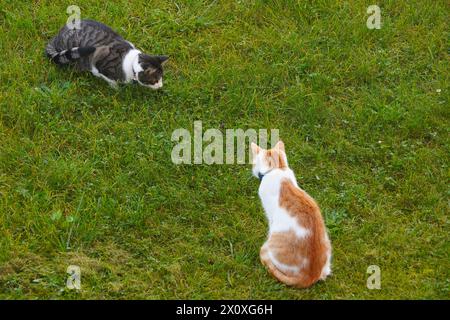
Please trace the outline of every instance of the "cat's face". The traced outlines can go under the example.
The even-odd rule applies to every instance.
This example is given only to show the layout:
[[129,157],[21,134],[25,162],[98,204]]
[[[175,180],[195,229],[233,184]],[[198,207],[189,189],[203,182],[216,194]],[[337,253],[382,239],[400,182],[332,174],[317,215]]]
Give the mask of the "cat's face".
[[168,57],[166,56],[151,56],[143,54],[139,54],[139,65],[142,70],[137,73],[137,81],[142,85],[156,90],[163,86],[163,64],[167,61]]
[[266,150],[260,147],[254,143],[251,143],[252,157],[252,172],[255,177],[262,178],[266,174],[274,169],[278,168],[282,169],[287,167],[287,160],[285,152],[284,143],[280,140],[273,149]]

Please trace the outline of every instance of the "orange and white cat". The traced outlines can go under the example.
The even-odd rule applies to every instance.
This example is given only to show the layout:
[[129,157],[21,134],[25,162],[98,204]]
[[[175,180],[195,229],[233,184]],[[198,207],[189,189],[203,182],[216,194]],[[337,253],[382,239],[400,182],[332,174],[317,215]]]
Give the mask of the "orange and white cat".
[[283,142],[279,141],[273,149],[265,150],[253,143],[251,144],[253,163],[252,173],[261,180],[258,192],[268,220],[269,226],[268,238],[260,250],[261,261],[275,278],[288,285],[303,288],[309,287],[319,280],[324,280],[331,272],[331,246],[320,210],[314,199],[299,187],[293,172],[288,166]]

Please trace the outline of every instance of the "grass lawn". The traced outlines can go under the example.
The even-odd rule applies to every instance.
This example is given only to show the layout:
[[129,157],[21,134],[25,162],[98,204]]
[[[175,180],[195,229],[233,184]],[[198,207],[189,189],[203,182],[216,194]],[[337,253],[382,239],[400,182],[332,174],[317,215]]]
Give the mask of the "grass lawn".
[[[0,299],[166,299],[170,298],[285,299],[448,299],[450,295],[449,160],[449,9],[447,1],[380,1],[382,29],[367,29],[367,7],[375,3],[364,1],[111,1],[22,1],[0,0],[0,273]],[[259,261],[259,249],[266,237],[267,225],[257,193],[259,181],[251,176],[250,165],[174,165],[171,160],[173,130],[183,127],[192,131],[194,121],[202,120],[204,129],[277,128],[286,145],[288,158],[299,182],[320,204],[333,244],[333,276],[307,290],[290,289],[271,278]],[[44,58],[44,46],[67,20],[66,6],[73,3],[81,8],[82,18],[92,18],[108,24],[143,51],[171,56],[166,66],[165,86],[160,92],[129,84],[116,91],[94,76],[61,70]],[[82,270],[80,291],[66,289],[67,266],[78,265]],[[381,268],[381,290],[369,290],[366,286],[370,264]]]

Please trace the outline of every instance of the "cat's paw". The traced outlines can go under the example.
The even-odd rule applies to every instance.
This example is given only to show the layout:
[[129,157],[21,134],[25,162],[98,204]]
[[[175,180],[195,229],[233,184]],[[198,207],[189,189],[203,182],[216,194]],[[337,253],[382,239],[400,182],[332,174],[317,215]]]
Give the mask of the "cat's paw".
[[109,82],[110,87],[116,90],[120,87],[119,86],[116,82]]

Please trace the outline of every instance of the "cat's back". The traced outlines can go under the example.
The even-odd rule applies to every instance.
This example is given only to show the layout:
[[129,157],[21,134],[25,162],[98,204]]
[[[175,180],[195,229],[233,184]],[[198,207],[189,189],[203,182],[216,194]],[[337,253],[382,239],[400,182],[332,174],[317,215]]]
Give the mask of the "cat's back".
[[79,29],[71,29],[66,25],[61,29],[55,39],[55,43],[59,49],[69,49],[74,47],[89,46],[96,46],[94,47],[109,45],[116,42],[121,42],[126,43],[126,41],[116,32],[108,26],[100,22],[89,19],[84,19],[80,21]]
[[317,223],[323,223],[323,221],[318,204],[316,202],[307,192],[294,185],[289,179],[282,179],[280,187],[279,202],[280,206],[288,211],[290,215],[294,216],[301,220],[305,220],[318,219]]
[[108,26],[100,22],[94,20],[88,19],[83,19],[85,20],[81,20],[81,29],[85,31],[86,32],[93,31],[110,35],[111,36],[119,38],[122,38],[118,33]]

